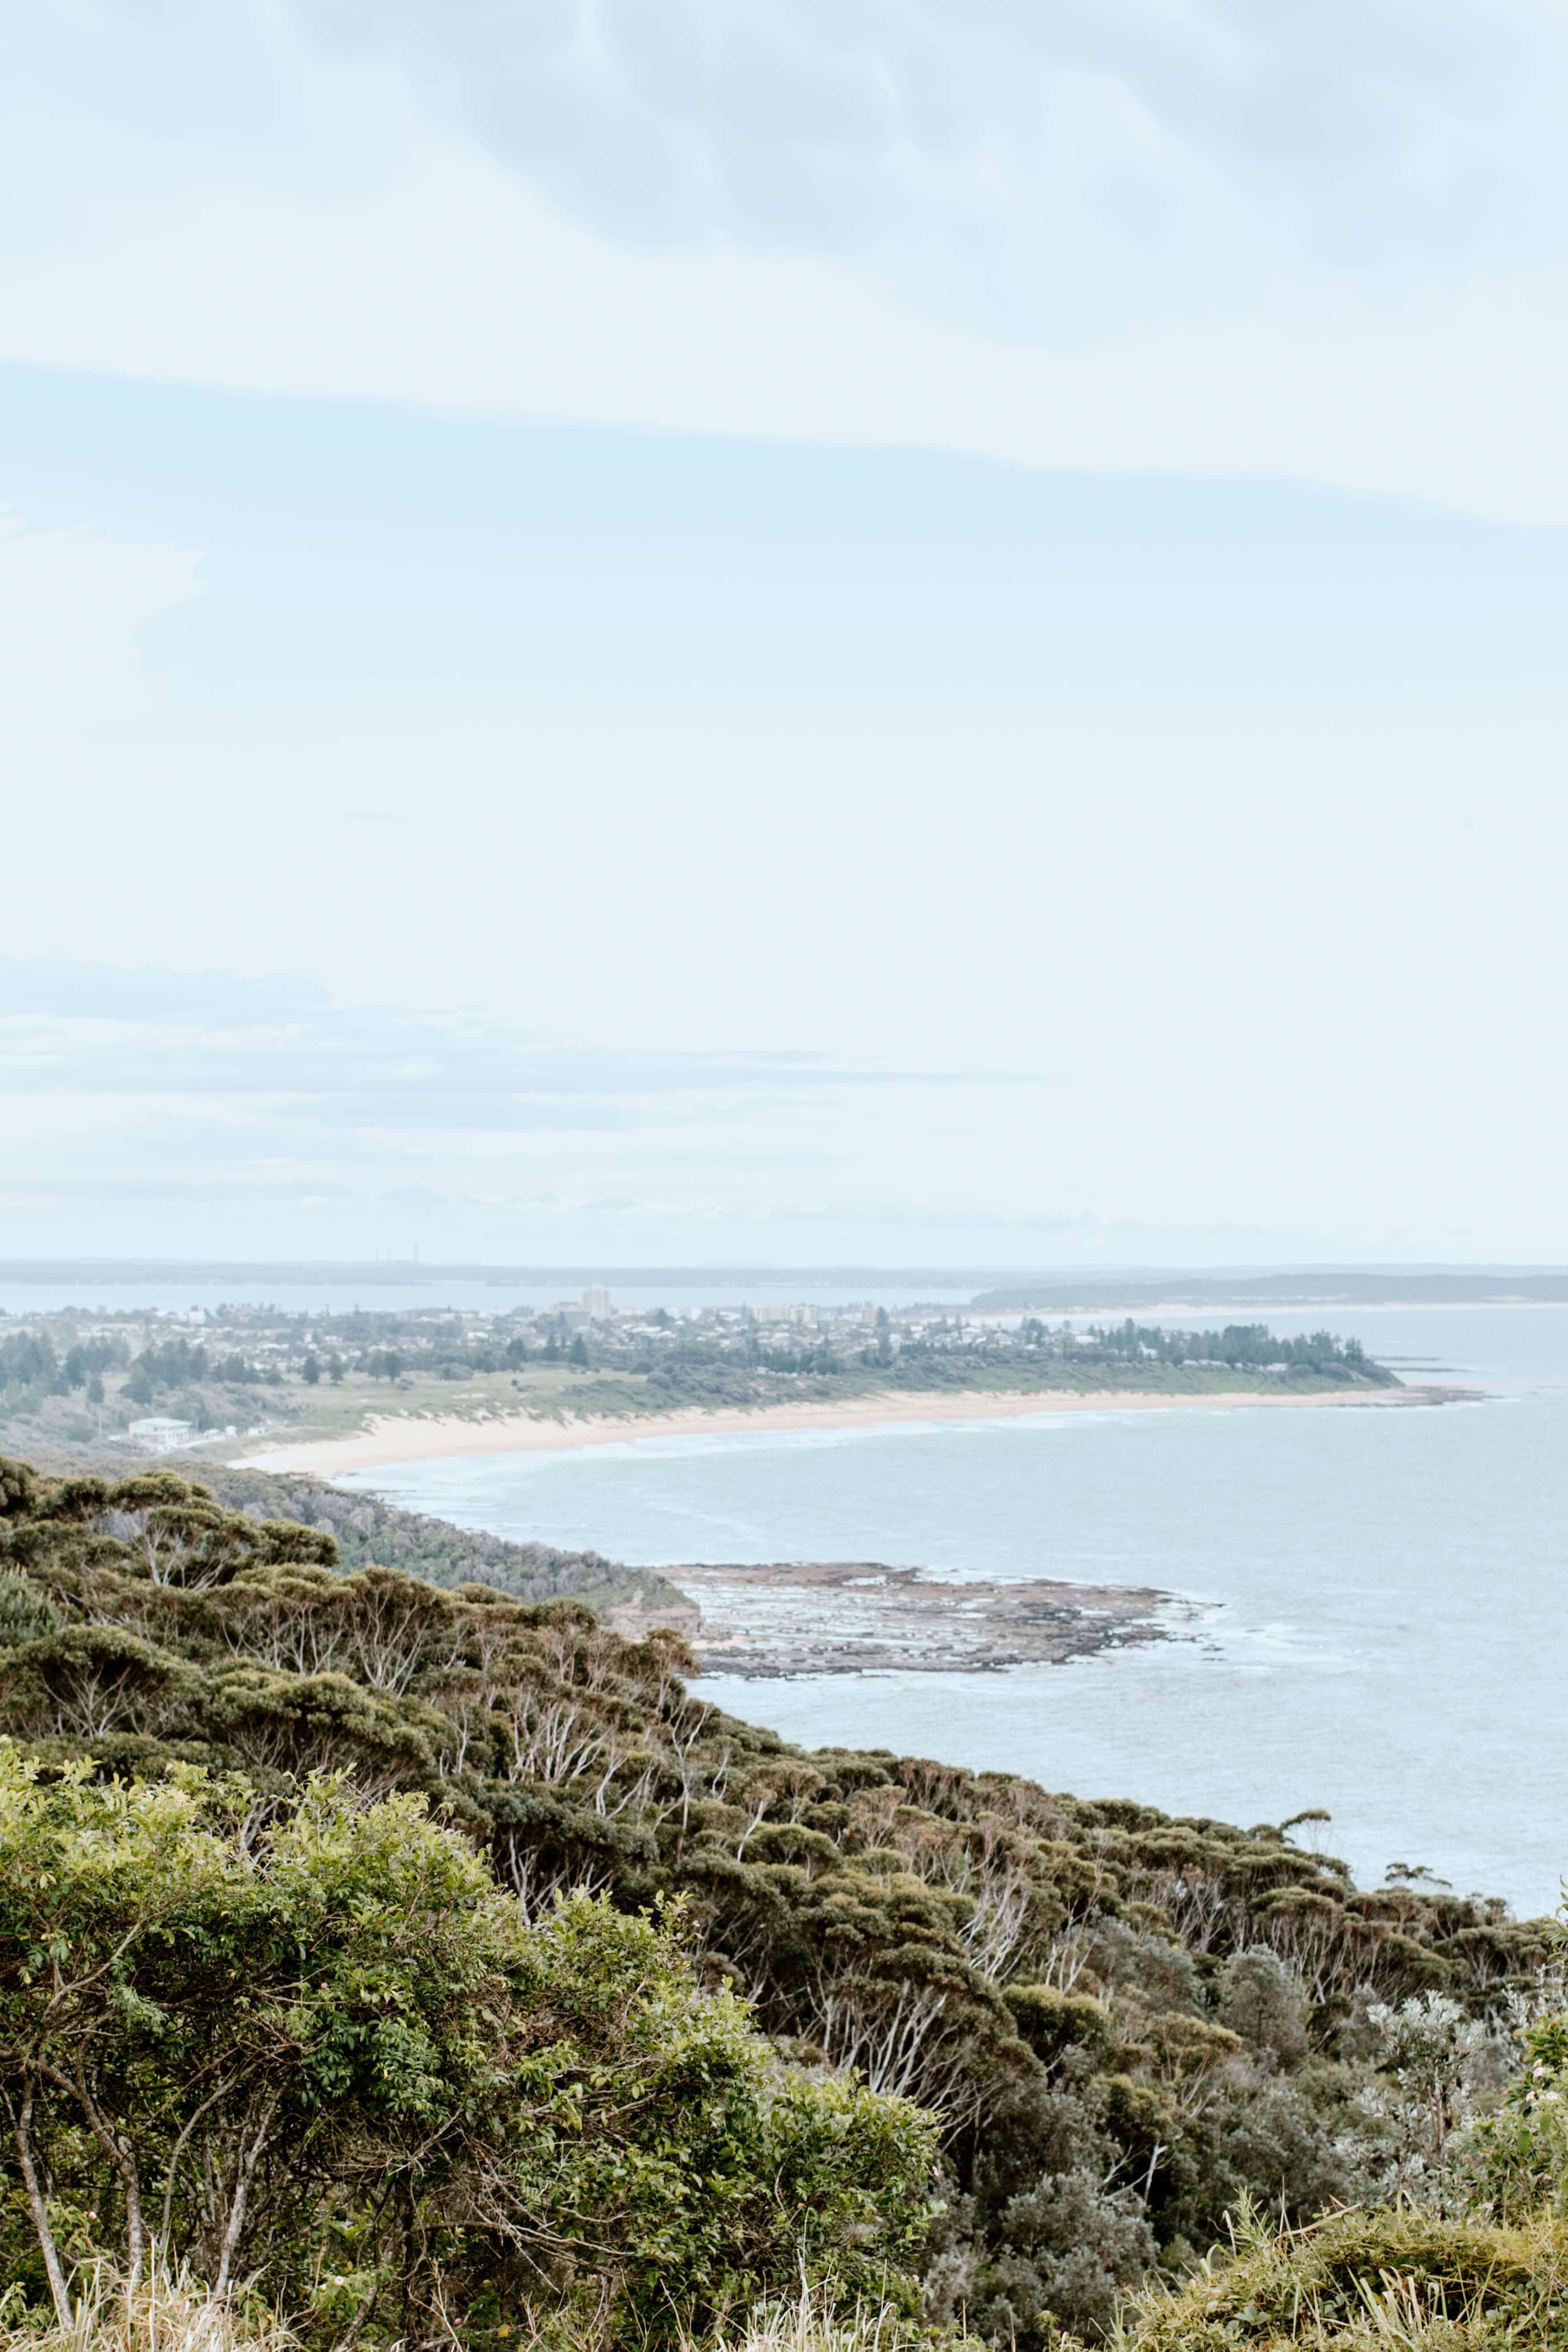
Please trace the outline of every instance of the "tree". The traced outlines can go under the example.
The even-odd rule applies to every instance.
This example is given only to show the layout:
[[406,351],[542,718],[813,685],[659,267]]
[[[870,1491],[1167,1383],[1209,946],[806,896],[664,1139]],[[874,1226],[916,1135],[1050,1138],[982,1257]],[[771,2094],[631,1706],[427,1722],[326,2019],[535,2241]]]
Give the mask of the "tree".
[[611,2333],[639,2344],[807,2276],[849,2297],[899,2275],[927,2224],[935,2140],[929,2118],[848,2083],[817,2083],[779,2063],[734,1995],[699,1990],[671,1919],[631,1918],[579,1895],[531,1927],[461,1839],[408,1795],[368,1804],[342,1781],[315,1780],[280,1808],[239,1781],[176,1767],[161,1783],[96,1784],[81,1765],[51,1780],[0,1742],[0,2077],[37,2263],[61,2326],[72,2324],[71,2258],[109,2258],[134,2283],[150,2262],[204,2279],[217,2295],[246,2276],[319,2336],[360,2331],[383,2301],[425,2335],[449,2296],[506,2331],[612,2291]]
[[321,1365],[313,1351],[306,1355],[301,1369],[303,1381],[309,1385],[313,1386],[319,1383],[321,1376]]

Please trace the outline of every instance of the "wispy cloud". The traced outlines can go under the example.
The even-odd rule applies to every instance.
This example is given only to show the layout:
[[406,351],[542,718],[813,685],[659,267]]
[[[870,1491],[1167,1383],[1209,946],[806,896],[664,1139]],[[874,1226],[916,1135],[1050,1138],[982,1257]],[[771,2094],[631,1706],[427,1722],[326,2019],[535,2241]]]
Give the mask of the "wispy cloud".
[[0,960],[0,1093],[16,1097],[202,1097],[215,1105],[269,1099],[279,1120],[327,1129],[493,1134],[658,1126],[704,1098],[717,1110],[728,1097],[755,1105],[784,1096],[902,1085],[966,1083],[935,1073],[846,1068],[807,1050],[689,1053],[548,1045],[480,1015],[333,1004],[325,991],[296,978],[127,970],[59,962]]
[[491,1233],[600,1213],[584,1204],[612,1199],[615,1216],[764,1214],[778,1188],[833,1175],[835,1121],[884,1090],[959,1083],[937,1074],[850,1067],[804,1049],[706,1053],[550,1044],[476,1013],[336,1003],[325,990],[293,975],[127,969],[48,959],[0,959],[0,1096],[10,1131],[0,1202],[11,1234],[114,1234],[122,1247],[196,1230],[218,1239],[267,1234],[395,1232],[408,1216]]
[[125,969],[64,960],[0,958],[0,1018],[66,1022],[93,1021],[213,1031],[257,1027],[319,1016],[331,1004],[329,992],[310,981],[291,976],[251,978],[223,971],[186,973],[154,968]]

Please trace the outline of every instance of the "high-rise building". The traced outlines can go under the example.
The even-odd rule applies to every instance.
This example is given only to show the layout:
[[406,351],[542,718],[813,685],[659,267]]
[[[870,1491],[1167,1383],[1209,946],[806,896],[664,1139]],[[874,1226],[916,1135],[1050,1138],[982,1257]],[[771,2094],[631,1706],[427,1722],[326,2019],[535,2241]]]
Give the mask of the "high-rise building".
[[611,1312],[611,1295],[607,1287],[600,1286],[590,1286],[584,1289],[583,1296],[583,1306],[589,1315],[597,1319],[608,1319]]

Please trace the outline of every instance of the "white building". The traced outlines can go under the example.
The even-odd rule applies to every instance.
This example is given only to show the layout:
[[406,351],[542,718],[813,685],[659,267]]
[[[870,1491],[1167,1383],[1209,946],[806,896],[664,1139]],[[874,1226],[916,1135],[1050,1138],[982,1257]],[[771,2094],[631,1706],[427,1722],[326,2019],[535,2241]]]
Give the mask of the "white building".
[[130,1423],[128,1435],[145,1450],[160,1453],[179,1450],[191,1441],[195,1425],[185,1419],[154,1416]]
[[583,1296],[583,1306],[589,1315],[597,1319],[607,1320],[611,1313],[611,1295],[607,1287],[600,1286],[590,1286],[584,1289]]

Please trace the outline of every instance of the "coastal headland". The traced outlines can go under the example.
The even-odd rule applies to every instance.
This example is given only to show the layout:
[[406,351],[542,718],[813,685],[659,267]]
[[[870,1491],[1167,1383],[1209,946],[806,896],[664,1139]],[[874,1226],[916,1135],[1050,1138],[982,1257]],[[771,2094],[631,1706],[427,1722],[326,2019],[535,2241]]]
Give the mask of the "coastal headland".
[[858,1429],[910,1423],[1021,1418],[1043,1413],[1202,1409],[1360,1407],[1382,1410],[1450,1402],[1467,1392],[1454,1387],[1405,1385],[1387,1390],[1216,1390],[1185,1393],[1144,1390],[910,1392],[710,1409],[694,1406],[639,1414],[430,1413],[374,1414],[353,1434],[249,1449],[241,1457],[247,1466],[277,1472],[305,1472],[322,1478],[418,1460],[515,1452],[556,1451],[690,1437]]

